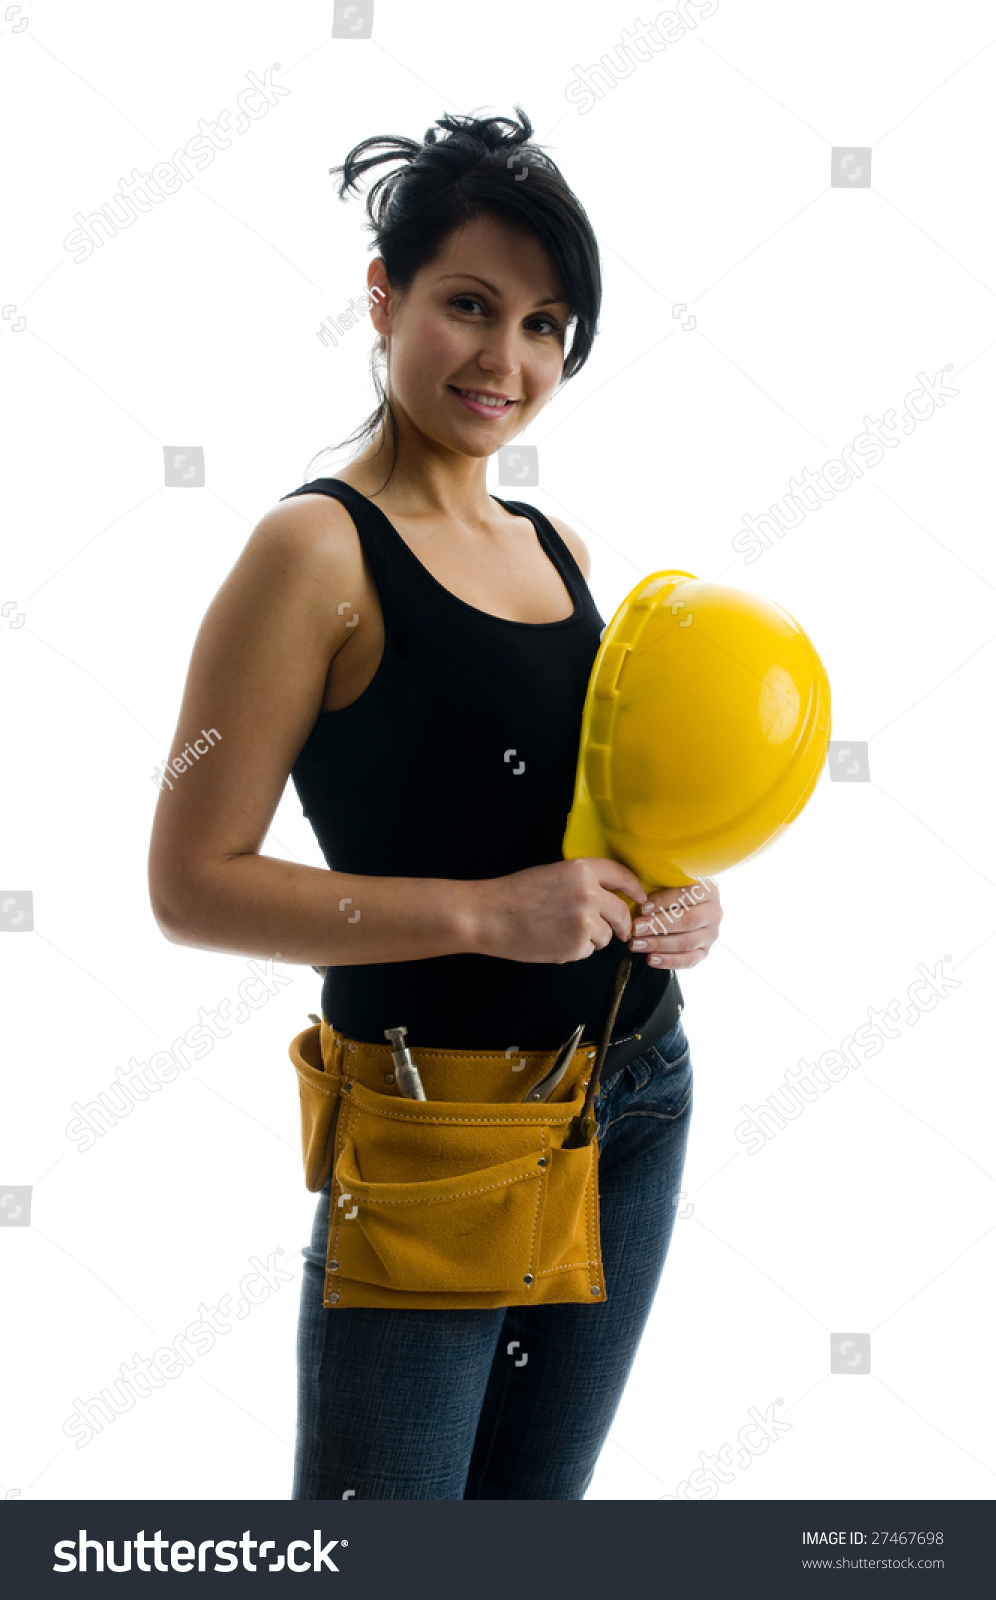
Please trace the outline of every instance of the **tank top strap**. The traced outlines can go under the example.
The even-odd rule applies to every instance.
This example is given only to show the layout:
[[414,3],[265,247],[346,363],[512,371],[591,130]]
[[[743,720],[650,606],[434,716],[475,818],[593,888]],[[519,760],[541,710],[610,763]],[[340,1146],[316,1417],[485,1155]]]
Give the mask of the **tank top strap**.
[[411,552],[389,520],[371,500],[345,481],[334,477],[324,477],[307,482],[281,499],[287,499],[301,494],[321,493],[342,503],[353,519],[365,559],[372,573],[386,627],[388,645],[403,610],[408,610],[404,598],[410,594],[413,576],[417,579],[422,564],[411,560]]
[[542,547],[559,572],[577,605],[584,609],[590,601],[590,592],[583,574],[566,542],[543,512],[530,503],[491,496],[513,514],[528,517],[533,523]]

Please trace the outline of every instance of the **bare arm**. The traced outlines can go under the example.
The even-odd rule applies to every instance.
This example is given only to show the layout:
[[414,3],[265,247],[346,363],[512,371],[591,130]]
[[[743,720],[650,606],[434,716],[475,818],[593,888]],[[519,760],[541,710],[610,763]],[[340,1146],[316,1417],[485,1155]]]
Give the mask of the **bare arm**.
[[470,885],[459,880],[362,876],[292,863],[258,854],[296,758],[320,709],[330,661],[348,635],[336,602],[349,592],[349,566],[356,558],[356,541],[346,539],[348,513],[333,501],[310,507],[300,499],[278,505],[262,519],[207,612],[196,639],[170,758],[181,755],[188,741],[200,740],[195,759],[162,790],[156,810],[149,859],[150,898],[156,921],[168,939],[177,943],[317,965],[345,965],[425,958],[466,950],[471,946]]

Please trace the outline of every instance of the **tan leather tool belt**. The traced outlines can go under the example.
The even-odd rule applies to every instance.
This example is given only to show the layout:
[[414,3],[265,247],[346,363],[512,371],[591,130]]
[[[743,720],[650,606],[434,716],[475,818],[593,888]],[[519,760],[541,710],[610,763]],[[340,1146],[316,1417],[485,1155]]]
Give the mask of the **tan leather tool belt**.
[[581,1041],[548,1101],[527,1104],[525,1097],[552,1068],[557,1050],[515,1052],[412,1048],[427,1099],[403,1097],[396,1084],[391,1046],[348,1038],[323,1019],[297,1035],[288,1049],[299,1081],[305,1186],[316,1193],[332,1178],[324,1306],[334,1310],[356,1306],[452,1309],[571,1301],[598,1305],[607,1298],[600,1244],[597,1138],[579,1148],[562,1148],[568,1125],[580,1112],[597,1052],[596,1041]]

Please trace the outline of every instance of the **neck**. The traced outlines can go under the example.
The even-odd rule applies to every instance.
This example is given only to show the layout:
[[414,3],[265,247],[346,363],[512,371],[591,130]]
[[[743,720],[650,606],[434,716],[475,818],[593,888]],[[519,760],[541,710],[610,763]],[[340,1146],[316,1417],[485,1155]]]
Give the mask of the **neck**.
[[472,523],[493,517],[496,509],[486,486],[487,457],[471,457],[443,449],[420,436],[418,447],[407,443],[403,425],[397,461],[388,479],[391,457],[390,434],[384,429],[363,452],[336,475],[373,500],[388,514],[418,518],[422,517]]

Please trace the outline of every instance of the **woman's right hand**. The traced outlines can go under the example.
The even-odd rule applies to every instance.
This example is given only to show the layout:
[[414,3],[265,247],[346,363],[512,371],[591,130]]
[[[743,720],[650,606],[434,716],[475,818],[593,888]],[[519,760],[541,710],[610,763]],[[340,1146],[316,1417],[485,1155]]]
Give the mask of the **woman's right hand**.
[[625,942],[631,937],[632,917],[623,895],[639,906],[647,898],[639,878],[622,863],[607,858],[581,857],[524,869],[506,876],[478,881],[473,887],[474,952],[522,962],[562,964],[582,960],[608,944],[614,935]]

